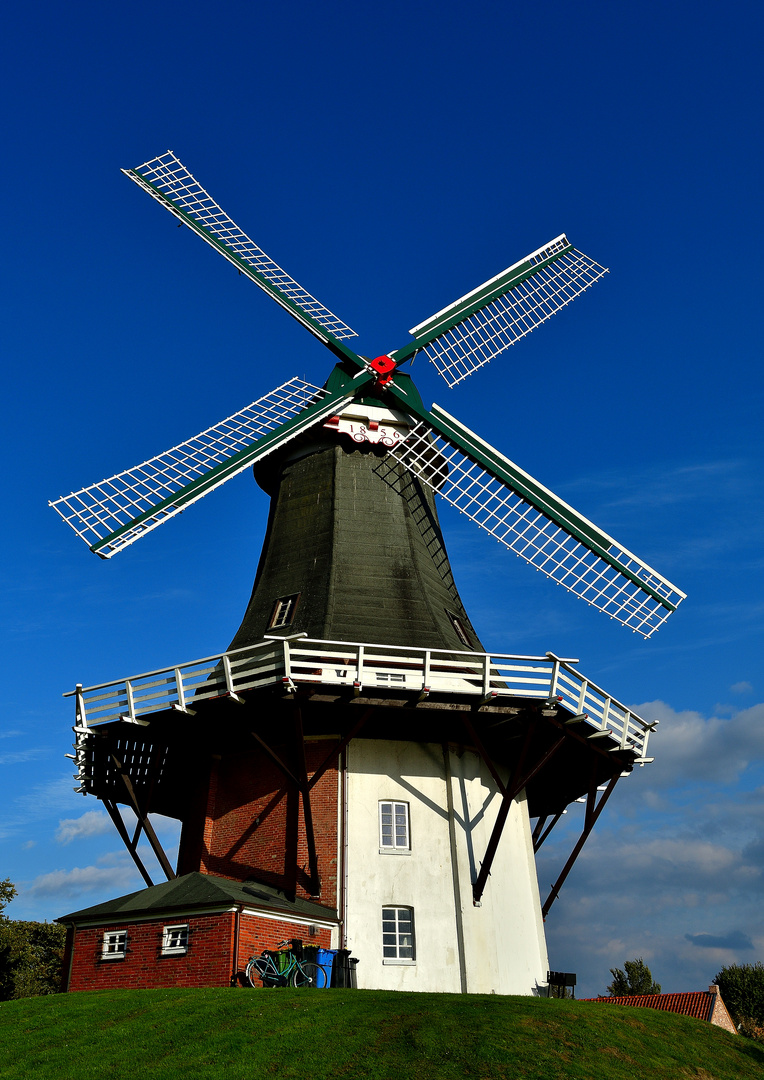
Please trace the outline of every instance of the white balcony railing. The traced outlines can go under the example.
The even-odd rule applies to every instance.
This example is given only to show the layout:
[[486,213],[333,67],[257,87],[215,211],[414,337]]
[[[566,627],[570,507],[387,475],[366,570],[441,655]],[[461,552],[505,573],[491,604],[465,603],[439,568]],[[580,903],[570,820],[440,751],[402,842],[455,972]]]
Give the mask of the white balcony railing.
[[147,715],[169,708],[187,714],[204,701],[280,684],[289,690],[301,685],[345,687],[358,693],[397,690],[425,696],[443,693],[484,700],[529,699],[560,704],[580,718],[580,732],[590,738],[610,737],[618,748],[633,750],[639,763],[644,763],[651,726],[576,670],[576,660],[560,658],[549,652],[543,657],[420,649],[404,646],[273,637],[252,646],[107,683],[74,689],[63,696],[76,696],[76,732],[78,736],[75,760],[79,766],[83,760],[84,742],[92,727],[120,720],[142,725]]

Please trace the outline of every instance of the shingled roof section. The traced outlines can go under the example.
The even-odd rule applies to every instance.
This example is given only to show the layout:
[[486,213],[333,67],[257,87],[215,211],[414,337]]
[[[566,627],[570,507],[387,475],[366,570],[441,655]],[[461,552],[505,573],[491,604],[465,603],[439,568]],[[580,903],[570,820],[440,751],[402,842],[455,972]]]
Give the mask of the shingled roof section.
[[664,994],[623,996],[605,996],[592,999],[579,999],[602,1004],[606,1003],[625,1006],[649,1008],[680,1014],[711,1023],[735,1034],[736,1029],[723,1002],[717,986],[711,985],[708,991],[704,991]]
[[171,913],[197,907],[226,909],[235,904],[256,908],[265,908],[288,915],[333,921],[337,919],[336,911],[319,904],[298,898],[293,899],[274,887],[253,881],[243,883],[195,872],[61,917],[55,921],[62,923],[96,922],[122,917],[127,919],[139,915]]

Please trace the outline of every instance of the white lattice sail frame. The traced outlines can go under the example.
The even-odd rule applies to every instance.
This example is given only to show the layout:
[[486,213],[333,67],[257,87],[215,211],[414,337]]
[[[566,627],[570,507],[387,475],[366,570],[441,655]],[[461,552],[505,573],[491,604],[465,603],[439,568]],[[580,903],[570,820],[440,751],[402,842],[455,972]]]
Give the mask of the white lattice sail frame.
[[322,389],[299,378],[293,378],[231,416],[186,441],[139,465],[86,488],[49,503],[70,527],[92,548],[117,531],[133,524],[96,551],[104,558],[110,557],[245,469],[252,463],[251,456],[227,470],[222,469],[194,494],[184,494],[189,485],[227,462],[269,433],[279,428],[324,394]]
[[[469,457],[462,448],[426,423],[422,421],[388,454],[418,475],[444,499],[521,558],[559,584],[619,622],[647,638],[661,626],[687,595],[509,460],[469,431],[469,436],[536,490],[549,496],[550,503],[566,510],[569,521],[580,524],[584,539],[579,538],[509,484]],[[586,534],[597,538],[608,558],[604,558],[586,541]],[[457,425],[457,421],[435,405],[433,415]]]
[[[187,218],[200,227],[197,234],[242,271],[242,263],[271,284],[299,310],[306,313],[339,340],[357,336],[356,332],[309,293],[261,249],[222,209],[182,163],[173,152],[169,151],[133,169],[121,171],[172,213],[188,224]],[[255,275],[250,279],[262,286]],[[296,314],[290,305],[290,313]]]
[[[564,233],[434,315],[409,331],[417,339],[428,339],[419,350],[435,367],[451,388],[480,367],[492,360],[543,323],[603,277],[609,270],[571,246]],[[524,267],[528,275],[515,284],[511,284]],[[470,312],[460,322],[452,321],[462,311]],[[479,306],[483,298],[489,298],[483,306]],[[507,291],[501,292],[503,284],[507,284]]]

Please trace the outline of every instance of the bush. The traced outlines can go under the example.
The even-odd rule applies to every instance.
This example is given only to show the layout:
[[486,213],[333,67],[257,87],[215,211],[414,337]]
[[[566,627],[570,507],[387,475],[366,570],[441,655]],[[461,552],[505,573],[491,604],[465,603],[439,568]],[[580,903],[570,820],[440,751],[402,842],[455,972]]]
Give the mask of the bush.
[[723,1000],[735,1024],[739,1025],[745,1022],[764,1027],[764,964],[757,962],[756,964],[734,965],[722,968],[713,981],[718,985]]
[[66,932],[64,927],[54,923],[10,920],[3,914],[3,910],[16,894],[16,889],[8,878],[0,882],[0,1000],[6,1000],[58,993],[61,986],[62,969]]

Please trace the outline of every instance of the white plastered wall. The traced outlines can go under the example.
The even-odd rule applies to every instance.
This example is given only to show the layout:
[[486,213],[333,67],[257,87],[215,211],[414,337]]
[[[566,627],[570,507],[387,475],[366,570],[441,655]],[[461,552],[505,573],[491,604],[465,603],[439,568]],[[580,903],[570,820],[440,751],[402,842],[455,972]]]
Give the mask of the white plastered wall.
[[[355,739],[347,750],[346,946],[359,960],[357,975],[359,988],[533,995],[545,987],[548,962],[526,802],[522,795],[512,804],[479,908],[473,905],[472,890],[501,801],[495,783],[476,753],[448,750],[453,802],[453,839],[457,853],[456,866],[452,862],[444,754],[441,745]],[[382,908],[386,904],[414,908],[416,963],[382,963]],[[378,813],[379,800],[408,802],[410,810],[411,854],[380,853]],[[459,943],[458,920],[461,920],[463,947]]]

